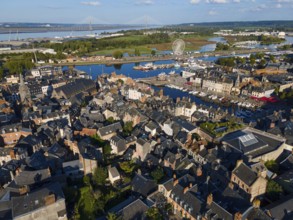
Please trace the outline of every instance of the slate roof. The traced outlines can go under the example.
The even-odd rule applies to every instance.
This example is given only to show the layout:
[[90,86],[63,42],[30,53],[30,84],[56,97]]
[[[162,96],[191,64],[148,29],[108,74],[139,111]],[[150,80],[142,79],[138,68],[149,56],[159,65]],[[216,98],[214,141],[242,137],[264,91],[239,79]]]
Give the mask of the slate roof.
[[223,220],[221,219],[228,220],[233,220],[233,215],[227,211],[222,207],[220,205],[213,201],[210,206],[206,207],[209,209],[206,213],[208,220]]
[[51,175],[49,170],[47,169],[42,169],[44,170],[31,171],[27,171],[25,170],[20,172],[18,176],[15,177],[15,180],[16,184],[20,186],[33,185],[33,184],[42,182],[47,181],[50,179]]
[[193,182],[188,179],[189,175],[187,175],[182,178],[179,179],[179,183],[175,186],[171,192],[170,197],[178,204],[182,207],[194,217],[198,217],[196,216],[202,213],[204,203],[198,198],[197,197],[195,193],[190,188],[185,194],[183,189],[191,183]]
[[131,186],[132,184],[132,189],[133,191],[138,193],[146,197],[157,189],[157,185],[155,181],[153,180],[148,179],[141,175],[136,173],[136,174],[132,181]]
[[110,134],[111,134],[118,131],[118,130],[122,130],[122,127],[120,122],[115,122],[117,123],[114,123],[110,125],[103,127],[99,129],[99,133],[103,136]]
[[241,130],[225,135],[222,139],[223,143],[228,145],[239,151],[244,153],[247,156],[252,156],[252,158],[254,158],[265,154],[275,150],[282,145],[285,141],[285,139],[280,137],[254,129],[250,128],[246,128],[246,129]]
[[109,172],[110,172],[113,178],[117,177],[121,176],[120,175],[116,167],[111,167],[110,169],[109,167]]
[[89,79],[76,79],[75,81],[62,86],[55,89],[57,93],[60,93],[62,91],[66,97],[64,98],[71,98],[71,97],[89,89],[95,88],[95,86],[96,86],[94,81]]
[[173,121],[189,132],[195,129],[196,127],[196,126],[189,122],[180,118],[174,118]]
[[7,220],[12,220],[12,214],[11,205],[11,201],[0,201],[0,219]]
[[242,181],[246,184],[246,185],[251,186],[257,178],[256,172],[255,174],[248,166],[243,163],[241,163],[238,167],[233,170],[233,174],[234,174]]
[[149,208],[142,200],[138,199],[130,204],[124,208],[123,207],[122,214],[122,219],[125,220],[141,220],[145,219],[145,213],[148,209]]
[[252,207],[247,211],[244,213],[246,214],[242,216],[243,219],[254,220],[272,220],[272,218],[271,218],[265,213],[261,210],[261,209]]
[[292,220],[293,218],[293,195],[290,195],[266,207],[266,209],[273,218],[277,219],[288,220]]
[[60,184],[55,182],[49,185],[43,187],[35,191],[30,192],[26,195],[17,197],[12,197],[11,202],[12,200],[12,212],[13,218],[29,213],[37,209],[41,208],[45,206],[45,202],[44,198],[49,195],[53,193],[55,196],[56,201],[63,199],[65,199],[64,195],[61,188]]

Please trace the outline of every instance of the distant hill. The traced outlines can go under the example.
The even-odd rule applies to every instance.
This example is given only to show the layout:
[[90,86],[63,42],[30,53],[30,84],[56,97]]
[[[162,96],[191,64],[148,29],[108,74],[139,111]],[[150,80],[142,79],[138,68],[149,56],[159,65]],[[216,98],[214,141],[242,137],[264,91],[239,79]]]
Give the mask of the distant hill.
[[293,28],[293,20],[282,20],[278,21],[243,21],[223,22],[212,22],[192,23],[185,23],[177,25],[178,26],[190,26],[205,27],[232,28],[255,28],[259,27],[266,28]]

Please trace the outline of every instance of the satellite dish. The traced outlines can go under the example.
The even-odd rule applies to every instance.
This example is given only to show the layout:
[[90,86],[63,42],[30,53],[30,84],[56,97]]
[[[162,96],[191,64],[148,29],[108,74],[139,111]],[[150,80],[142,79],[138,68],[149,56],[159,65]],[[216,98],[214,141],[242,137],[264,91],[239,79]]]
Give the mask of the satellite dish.
[[174,41],[172,47],[174,55],[183,55],[185,47],[185,43],[182,39],[178,39]]

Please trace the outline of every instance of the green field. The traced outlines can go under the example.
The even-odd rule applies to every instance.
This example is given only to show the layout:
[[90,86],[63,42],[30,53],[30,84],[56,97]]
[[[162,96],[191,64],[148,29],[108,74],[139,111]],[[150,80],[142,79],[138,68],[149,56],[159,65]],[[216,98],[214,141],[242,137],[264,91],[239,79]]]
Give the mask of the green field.
[[[114,53],[112,52],[119,50],[130,55],[134,55],[134,49],[138,49],[141,54],[151,54],[152,49],[156,49],[158,51],[165,51],[172,50],[172,43],[177,39],[183,39],[185,42],[185,50],[187,51],[191,51],[198,50],[203,46],[207,44],[214,43],[207,40],[213,36],[199,36],[194,34],[192,35],[178,35],[170,37],[170,42],[165,43],[151,44],[147,44],[136,46],[126,46],[122,45],[119,47],[108,47],[107,49],[97,50],[89,53],[89,55],[109,55]],[[113,43],[116,42],[127,41],[125,42],[131,41],[131,42],[135,41],[137,42],[142,41],[145,36],[143,35],[131,35],[129,36],[125,36],[112,38],[110,39]]]

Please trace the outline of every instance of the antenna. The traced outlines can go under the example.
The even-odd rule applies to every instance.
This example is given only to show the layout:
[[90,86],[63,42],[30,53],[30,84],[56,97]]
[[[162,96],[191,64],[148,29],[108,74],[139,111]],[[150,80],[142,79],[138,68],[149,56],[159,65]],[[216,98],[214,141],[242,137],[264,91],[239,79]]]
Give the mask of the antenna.
[[34,45],[33,47],[33,51],[35,59],[35,63],[39,62],[37,61],[37,57],[34,49]]
[[17,28],[16,40],[17,42],[18,40],[18,30]]
[[9,43],[11,40],[11,29],[9,32]]
[[148,29],[148,16],[146,14],[145,19],[145,28]]
[[92,20],[90,20],[89,29],[91,36],[92,34],[92,29],[93,31],[92,24]]

